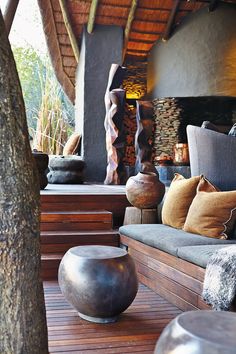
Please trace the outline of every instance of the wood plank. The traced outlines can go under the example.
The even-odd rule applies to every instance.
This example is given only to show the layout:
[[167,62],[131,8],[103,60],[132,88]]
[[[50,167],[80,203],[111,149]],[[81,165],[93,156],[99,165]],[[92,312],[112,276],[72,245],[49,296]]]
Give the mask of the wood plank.
[[90,241],[94,240],[95,241],[101,238],[112,239],[118,241],[119,241],[119,235],[118,231],[114,230],[98,230],[94,231],[95,230],[91,231],[42,231],[40,236],[41,238],[41,244],[54,244],[54,245],[63,243],[67,242],[72,243],[77,242],[78,240],[87,239],[85,240]]
[[136,298],[133,303],[119,318],[117,322],[109,324],[98,324],[82,320],[77,314],[76,310],[71,307],[63,297],[56,282],[48,281],[44,283],[49,340],[49,347],[50,353],[115,353],[153,353],[156,342],[161,332],[168,323],[182,311],[170,304],[145,286],[141,285]]
[[139,261],[147,266],[151,269],[156,271],[162,274],[166,277],[173,279],[175,279],[175,282],[179,283],[184,286],[197,293],[200,294],[202,293],[202,282],[199,281],[190,276],[185,274],[180,271],[175,269],[175,267],[171,266],[168,265],[150,257],[142,254],[132,249],[131,248],[130,253],[134,258],[139,260]]
[[167,41],[169,38],[172,31],[175,20],[175,17],[178,11],[179,5],[180,7],[181,0],[174,0],[174,3],[169,16],[165,31],[163,37],[163,41]]
[[8,0],[6,4],[5,10],[3,16],[5,24],[6,31],[7,35],[9,35],[12,25],[15,15],[19,2],[19,0]]
[[70,211],[72,212],[64,211],[54,211],[50,212],[41,212],[41,222],[45,222],[49,223],[60,222],[92,222],[96,221],[99,222],[111,222],[112,220],[112,213],[107,211]]
[[205,273],[205,269],[204,269],[184,260],[181,259],[155,248],[149,246],[137,241],[123,235],[120,235],[120,242],[125,245],[151,257],[177,269],[185,274],[189,275],[202,282],[204,279]]
[[122,235],[121,236],[121,246],[128,247],[128,251],[134,258],[138,273],[139,279],[141,282],[149,287],[160,295],[164,297],[183,310],[204,309],[211,309],[201,298],[205,269],[202,268],[161,251],[152,247],[148,246]]
[[159,287],[159,286],[174,294],[175,294],[179,297],[180,297],[187,302],[192,304],[193,306],[197,307],[198,302],[198,298],[197,294],[188,289],[180,284],[176,282],[172,279],[164,276],[160,273],[152,270],[146,266],[136,261],[138,272],[145,275],[150,279],[158,285],[155,286]]
[[112,226],[111,222],[95,222],[97,221],[89,222],[84,221],[86,222],[72,222],[74,223],[66,222],[50,222],[46,223],[46,222],[40,224],[40,227],[41,231],[72,231],[93,230],[109,230],[113,227]]

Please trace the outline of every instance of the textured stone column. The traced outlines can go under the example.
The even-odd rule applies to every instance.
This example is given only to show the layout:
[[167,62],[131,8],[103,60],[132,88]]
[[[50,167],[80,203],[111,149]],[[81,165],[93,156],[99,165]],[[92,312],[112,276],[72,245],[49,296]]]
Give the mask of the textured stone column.
[[104,98],[108,80],[109,71],[112,63],[122,64],[123,32],[122,28],[115,26],[100,26],[96,25],[94,32],[90,36],[85,29],[83,36],[80,54],[80,60],[77,71],[76,84],[76,131],[82,135],[81,150],[81,155],[86,164],[85,180],[93,182],[103,182],[106,175],[107,157],[106,150],[106,142],[104,124],[105,111]]

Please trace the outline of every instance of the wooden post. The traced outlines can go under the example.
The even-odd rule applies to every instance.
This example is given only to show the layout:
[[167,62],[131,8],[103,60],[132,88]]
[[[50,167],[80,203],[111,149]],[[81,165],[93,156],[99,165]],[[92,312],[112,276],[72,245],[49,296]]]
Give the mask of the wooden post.
[[19,0],[8,0],[5,11],[3,16],[5,24],[6,30],[7,35],[9,35],[14,18],[19,2]]
[[77,63],[79,62],[79,55],[80,57],[79,49],[76,37],[73,30],[70,19],[69,13],[67,7],[66,1],[64,0],[59,0],[59,2],[61,9],[65,25],[70,41]]
[[93,32],[94,26],[96,15],[98,5],[99,1],[100,0],[92,0],[90,8],[89,16],[87,26],[87,30],[90,35]]
[[208,7],[209,12],[211,12],[215,10],[219,3],[219,0],[211,0],[210,4],[209,5],[209,9]]
[[123,55],[123,62],[125,57],[125,56],[128,44],[130,32],[131,30],[132,23],[134,19],[135,12],[138,5],[138,0],[132,0],[131,6],[128,17],[125,30],[124,33],[124,38]]
[[165,31],[165,32],[162,39],[163,41],[167,41],[169,39],[173,26],[176,14],[178,10],[180,4],[180,0],[175,0],[174,4],[169,17]]
[[141,209],[134,207],[126,207],[126,208],[123,226],[124,225],[137,224],[155,224],[157,221],[157,209],[154,208],[150,209]]

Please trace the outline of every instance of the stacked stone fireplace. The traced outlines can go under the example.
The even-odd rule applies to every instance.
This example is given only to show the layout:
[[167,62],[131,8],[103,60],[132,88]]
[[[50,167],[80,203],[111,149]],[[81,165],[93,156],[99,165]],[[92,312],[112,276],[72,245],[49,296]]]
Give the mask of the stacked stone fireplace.
[[195,97],[173,98],[159,98],[153,100],[154,108],[154,112],[155,128],[153,142],[153,151],[154,157],[164,154],[171,156],[173,156],[173,149],[176,143],[187,143],[186,128],[188,124],[199,126],[205,121],[209,121],[215,124],[220,131],[227,133],[231,126],[235,123],[236,117],[236,98],[218,97],[211,96],[213,97]]

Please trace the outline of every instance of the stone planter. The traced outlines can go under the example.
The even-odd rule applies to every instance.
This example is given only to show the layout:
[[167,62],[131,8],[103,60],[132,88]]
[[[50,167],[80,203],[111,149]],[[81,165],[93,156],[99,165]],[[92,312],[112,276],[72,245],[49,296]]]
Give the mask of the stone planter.
[[56,184],[82,184],[84,180],[83,173],[85,167],[85,163],[80,156],[69,155],[67,156],[56,156],[51,158],[49,162],[49,168],[50,170],[47,176],[49,183]]
[[42,190],[47,186],[48,182],[47,176],[48,164],[49,159],[48,155],[39,151],[33,151],[32,154],[36,163],[37,169],[39,173],[40,189]]
[[129,178],[126,184],[126,195],[129,202],[134,206],[141,209],[157,207],[157,206],[161,201],[164,195],[165,191],[165,187],[163,183],[159,181],[159,178],[157,174],[153,172],[140,172],[135,176]]

